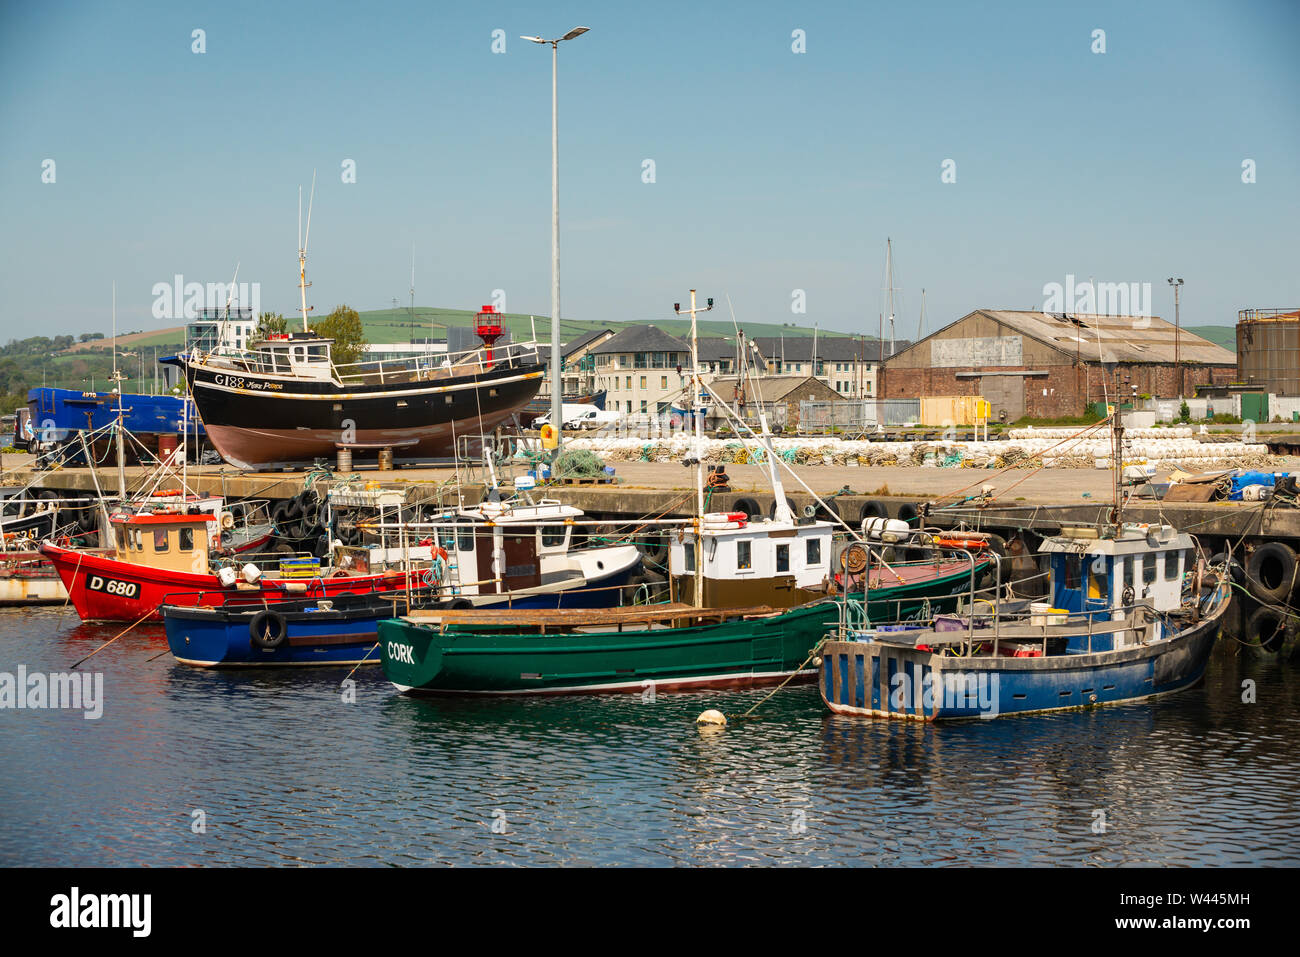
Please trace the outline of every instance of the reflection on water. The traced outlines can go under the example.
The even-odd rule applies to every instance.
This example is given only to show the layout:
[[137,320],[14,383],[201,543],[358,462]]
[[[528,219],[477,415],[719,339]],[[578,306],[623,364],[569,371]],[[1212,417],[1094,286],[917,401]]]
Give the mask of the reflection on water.
[[[0,711],[0,749],[8,769],[0,788],[0,864],[493,864],[497,865],[678,864],[1293,864],[1300,860],[1297,670],[1238,658],[1231,644],[1217,649],[1205,686],[1148,705],[941,726],[859,720],[829,715],[811,685],[787,689],[762,706],[758,718],[713,731],[697,731],[692,719],[707,707],[743,712],[766,692],[604,697],[412,700],[395,695],[374,666],[356,672],[356,703],[344,703],[340,682],[347,669],[206,672],[172,664],[158,626],[140,626],[82,666],[104,672],[105,716],[89,722],[76,712]],[[60,671],[121,631],[122,625],[80,625],[72,611],[0,611],[0,671]],[[1242,703],[1242,681],[1255,681],[1257,703]]]

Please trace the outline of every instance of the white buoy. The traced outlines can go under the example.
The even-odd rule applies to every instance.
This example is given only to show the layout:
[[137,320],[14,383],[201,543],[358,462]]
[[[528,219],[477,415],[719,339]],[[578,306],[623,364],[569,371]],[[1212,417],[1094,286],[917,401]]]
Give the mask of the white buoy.
[[696,724],[717,725],[727,725],[727,720],[724,714],[718,710],[710,709],[700,714],[696,720]]

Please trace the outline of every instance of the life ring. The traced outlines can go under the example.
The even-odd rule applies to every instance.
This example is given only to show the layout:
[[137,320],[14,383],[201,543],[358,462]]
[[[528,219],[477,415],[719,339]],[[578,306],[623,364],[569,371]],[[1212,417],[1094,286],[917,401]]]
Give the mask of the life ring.
[[269,651],[278,649],[287,642],[287,624],[283,616],[276,612],[268,610],[259,611],[253,618],[249,626],[251,642],[258,648]]
[[178,496],[182,494],[182,490],[178,488],[174,488],[172,489],[157,489],[152,494],[153,497],[165,497]]

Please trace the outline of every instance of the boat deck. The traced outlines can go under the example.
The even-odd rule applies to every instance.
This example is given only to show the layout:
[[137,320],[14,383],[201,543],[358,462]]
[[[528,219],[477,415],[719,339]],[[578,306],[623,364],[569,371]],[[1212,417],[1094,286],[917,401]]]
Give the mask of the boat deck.
[[450,625],[477,627],[531,628],[565,630],[596,626],[616,626],[672,622],[678,626],[685,622],[702,622],[744,617],[762,617],[778,614],[783,610],[765,605],[730,608],[699,608],[682,603],[667,603],[653,605],[603,609],[439,609],[413,610],[402,618],[412,624],[436,626],[443,629]]

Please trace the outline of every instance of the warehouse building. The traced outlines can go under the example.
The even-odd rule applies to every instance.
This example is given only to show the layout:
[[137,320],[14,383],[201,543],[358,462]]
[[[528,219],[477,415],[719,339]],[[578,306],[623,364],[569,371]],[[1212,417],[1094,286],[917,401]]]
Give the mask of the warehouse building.
[[1143,397],[1170,398],[1194,395],[1198,386],[1220,386],[1236,379],[1237,359],[1232,352],[1157,317],[1107,316],[999,310],[977,310],[890,357],[882,364],[879,395],[884,398],[979,395],[991,402],[991,420],[1011,422],[1021,418],[1056,418],[1081,415],[1090,404],[1106,399]]

